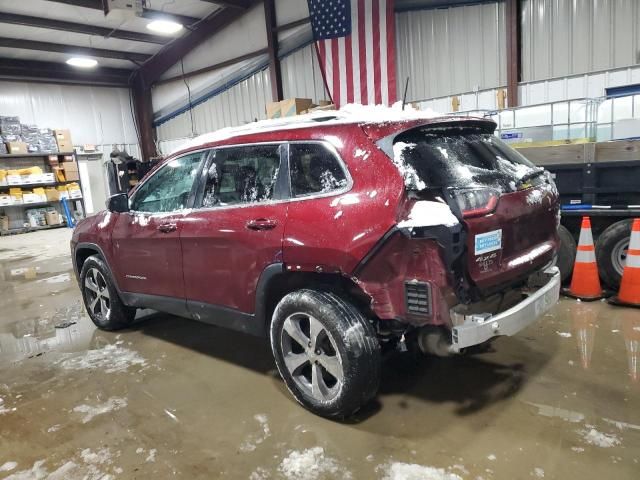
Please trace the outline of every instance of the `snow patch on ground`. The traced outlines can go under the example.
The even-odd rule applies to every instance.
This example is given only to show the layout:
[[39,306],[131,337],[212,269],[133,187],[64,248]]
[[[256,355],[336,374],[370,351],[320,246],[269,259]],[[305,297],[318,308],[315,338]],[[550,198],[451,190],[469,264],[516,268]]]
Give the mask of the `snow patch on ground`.
[[603,418],[604,421],[615,426],[620,430],[625,430],[627,429],[636,430],[640,431],[640,425],[633,424],[614,420],[606,418]]
[[47,429],[47,433],[53,433],[57,431],[62,427],[61,424],[57,424],[52,426]]
[[16,468],[18,464],[16,463],[18,462],[5,462],[4,464],[0,466],[0,472],[7,472],[12,470]]
[[328,478],[339,478],[345,480],[352,479],[351,473],[343,467],[334,459],[326,455],[322,447],[317,446],[312,448],[300,451],[290,451],[287,456],[283,459],[278,468],[279,472],[288,480],[318,480]]
[[560,337],[567,338],[571,338],[572,336],[572,334],[568,332],[562,332],[556,331],[556,334],[560,336]]
[[155,462],[157,450],[156,449],[152,449],[148,451],[150,452],[149,453],[145,460],[148,464],[149,463]]
[[256,414],[253,418],[258,423],[260,427],[260,431],[258,433],[252,434],[246,439],[242,443],[240,446],[240,450],[243,452],[249,452],[253,451],[262,443],[271,436],[270,429],[268,423],[268,417],[264,414]]
[[584,414],[577,412],[548,405],[540,404],[529,402],[524,402],[538,409],[538,414],[543,416],[560,418],[563,420],[574,423],[578,423],[582,422],[585,418]]
[[596,446],[603,448],[610,448],[621,444],[621,440],[614,434],[607,434],[597,431],[593,426],[587,425],[587,429],[582,430],[578,431],[578,432],[587,443]]
[[496,456],[495,454],[489,454],[487,457],[487,459],[491,461],[495,461],[497,457]]
[[87,423],[97,416],[107,413],[116,411],[126,407],[128,402],[125,398],[111,397],[104,403],[93,406],[87,405],[85,404],[74,407],[73,412],[81,413],[85,414],[82,419],[82,423]]
[[385,474],[382,480],[462,480],[462,477],[454,473],[449,472],[444,469],[427,466],[398,462],[394,462],[383,467]]
[[0,398],[0,415],[3,415],[7,413],[13,412],[17,410],[15,407],[11,408],[5,406],[4,401],[4,400],[1,396]]
[[403,228],[422,227],[440,225],[451,226],[459,224],[458,220],[453,214],[451,210],[447,204],[433,201],[417,201],[412,207],[406,219],[398,223],[398,228]]
[[261,467],[259,467],[251,473],[249,477],[249,480],[266,480],[271,478],[271,476],[269,472],[265,469]]
[[81,356],[77,356],[64,360],[61,365],[63,369],[72,370],[99,369],[107,373],[125,372],[130,366],[146,366],[146,360],[140,356],[137,352],[115,345],[107,345],[99,350],[90,350]]
[[44,283],[51,284],[62,283],[70,281],[70,274],[68,273],[63,273],[58,275],[38,280],[36,283]]
[[8,476],[5,480],[70,480],[74,479],[93,480],[111,480],[115,477],[103,470],[110,468],[113,456],[108,448],[102,448],[94,452],[90,449],[85,449],[81,451],[75,461],[70,460],[51,472],[45,466],[46,460],[37,460],[30,469],[20,471]]
[[538,467],[535,467],[533,473],[537,478],[543,478],[545,477],[545,473],[543,469]]

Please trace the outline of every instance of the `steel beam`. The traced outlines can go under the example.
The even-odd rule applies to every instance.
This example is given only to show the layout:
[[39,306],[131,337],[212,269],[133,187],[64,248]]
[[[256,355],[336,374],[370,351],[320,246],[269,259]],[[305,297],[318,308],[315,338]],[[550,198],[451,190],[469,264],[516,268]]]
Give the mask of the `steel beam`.
[[[174,14],[167,12],[144,8],[142,16],[145,18],[163,18],[180,23],[184,25],[191,25],[199,21],[201,19],[184,15]],[[85,8],[103,11],[103,5],[102,0],[48,0],[48,1]]]
[[70,55],[79,55],[104,58],[127,60],[134,62],[143,62],[149,59],[151,55],[129,52],[119,51],[89,47],[84,47],[46,42],[0,37],[0,47],[33,50],[62,53]]
[[17,14],[0,12],[0,23],[4,23],[41,28],[99,36],[107,38],[115,38],[133,41],[162,44],[168,43],[172,38],[162,37],[162,36],[108,28],[58,20],[49,19]]
[[248,9],[252,4],[251,0],[201,0],[209,3],[213,3],[225,8]]
[[506,42],[507,64],[507,99],[509,107],[515,107],[519,105],[518,90],[518,85],[521,78],[521,35],[520,12],[520,0],[506,0]]
[[278,37],[276,29],[277,26],[275,4],[275,0],[264,0],[265,17],[267,37],[267,51],[269,58],[269,71],[272,94],[272,101],[276,102],[283,99],[283,90],[280,61],[278,57]]
[[[245,10],[224,8],[216,11],[208,17],[196,25],[193,31],[173,41],[157,54],[142,65],[141,69],[147,84],[150,85],[158,81],[161,75],[178,62],[191,51],[203,42],[225,27],[245,14]],[[252,4],[256,4],[261,0],[251,0]]]
[[89,70],[83,70],[63,64],[51,62],[31,61],[6,58],[0,58],[0,79],[22,80],[49,81],[53,83],[67,83],[87,85],[121,86],[126,88],[130,75],[134,72],[130,70],[104,67],[99,67]]
[[158,156],[155,140],[155,130],[153,127],[153,112],[151,92],[151,86],[145,79],[140,69],[135,75],[131,84],[131,89],[133,100],[134,119],[136,123],[137,130],[140,146],[142,153],[142,160],[145,161]]

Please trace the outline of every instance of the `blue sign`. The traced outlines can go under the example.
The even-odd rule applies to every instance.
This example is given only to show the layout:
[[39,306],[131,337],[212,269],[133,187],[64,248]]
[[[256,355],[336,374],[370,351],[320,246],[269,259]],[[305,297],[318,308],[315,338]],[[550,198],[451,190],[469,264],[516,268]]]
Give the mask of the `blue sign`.
[[518,139],[523,138],[523,133],[521,132],[505,132],[507,133],[502,133],[500,134],[500,138],[504,140],[511,139]]

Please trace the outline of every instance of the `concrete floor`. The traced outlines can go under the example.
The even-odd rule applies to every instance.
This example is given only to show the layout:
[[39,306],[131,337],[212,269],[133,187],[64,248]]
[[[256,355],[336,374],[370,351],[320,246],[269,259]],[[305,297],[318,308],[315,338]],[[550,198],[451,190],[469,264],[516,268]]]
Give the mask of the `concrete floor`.
[[117,333],[98,332],[83,311],[68,252],[69,231],[64,229],[0,238],[0,476],[12,479],[140,478],[321,479],[566,479],[640,479],[640,310],[613,308],[604,303],[579,303],[564,298],[548,316],[516,337],[499,339],[488,353],[447,359],[428,359],[412,371],[397,357],[385,362],[383,385],[378,400],[347,423],[328,422],[305,411],[293,401],[275,372],[267,341],[166,315],[146,313],[131,329]]

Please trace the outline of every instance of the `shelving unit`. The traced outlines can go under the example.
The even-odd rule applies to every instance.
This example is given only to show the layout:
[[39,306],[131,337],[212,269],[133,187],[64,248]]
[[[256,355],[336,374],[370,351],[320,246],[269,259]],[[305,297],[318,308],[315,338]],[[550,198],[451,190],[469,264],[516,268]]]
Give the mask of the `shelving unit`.
[[[9,217],[9,230],[2,232],[2,235],[14,234],[53,228],[67,227],[66,222],[59,225],[34,226],[25,226],[28,222],[26,215],[26,209],[53,206],[66,221],[60,199],[51,201],[32,203],[22,203],[0,206],[0,215],[5,215]],[[0,169],[8,170],[25,168],[32,166],[40,166],[44,172],[54,173],[49,163],[49,158],[53,156],[57,157],[59,163],[64,164],[62,161],[64,157],[73,156],[74,161],[78,162],[74,152],[60,152],[54,153],[6,154],[0,154]],[[79,184],[82,191],[82,180],[72,180],[49,182],[28,183],[13,185],[0,185],[0,194],[7,194],[11,188],[31,189],[41,187],[53,187],[75,183]],[[75,218],[79,211],[83,217],[86,211],[83,197],[67,199],[67,204]]]

